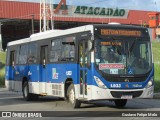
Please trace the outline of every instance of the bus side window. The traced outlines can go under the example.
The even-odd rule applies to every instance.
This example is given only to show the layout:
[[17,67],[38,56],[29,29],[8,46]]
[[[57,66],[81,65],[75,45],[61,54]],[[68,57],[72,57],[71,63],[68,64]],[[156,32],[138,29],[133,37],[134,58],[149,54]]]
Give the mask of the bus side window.
[[61,60],[61,39],[56,39],[58,40],[53,40],[51,44],[52,46],[51,45],[50,56],[50,62],[57,62]]
[[15,57],[16,55],[15,64],[19,64],[19,60],[20,48],[18,45],[16,48],[16,53]]
[[26,44],[27,45],[22,45],[20,48],[19,60],[18,63],[21,64],[26,64],[27,63],[28,49],[28,45]]
[[9,67],[10,66],[14,67],[15,63],[14,65],[15,59],[15,51],[10,51],[9,63]]
[[62,52],[61,61],[74,61],[75,57],[75,37],[67,37],[63,39],[62,44]]
[[37,44],[35,43],[30,43],[29,46],[28,59],[28,63],[30,64],[38,62],[37,61]]
[[47,63],[48,55],[48,46],[47,45],[45,46],[41,46],[41,48],[40,52],[41,50],[40,55],[40,62],[44,69]]

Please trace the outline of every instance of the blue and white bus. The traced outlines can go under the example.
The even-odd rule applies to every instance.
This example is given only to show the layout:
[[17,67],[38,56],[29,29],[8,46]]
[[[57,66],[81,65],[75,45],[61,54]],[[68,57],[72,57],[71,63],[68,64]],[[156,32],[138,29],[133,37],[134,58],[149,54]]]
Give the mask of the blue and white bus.
[[114,101],[117,107],[124,107],[126,104],[128,99],[141,98],[152,98],[154,90],[154,82],[153,78],[154,74],[154,70],[152,58],[151,43],[147,28],[129,25],[113,24],[103,24],[101,25],[89,25],[63,30],[53,30],[32,35],[28,38],[10,42],[8,43],[7,52],[5,81],[6,87],[10,90],[22,92],[25,100],[37,99],[38,96],[45,95],[60,97],[70,102],[73,108],[78,108],[84,102],[103,100],[109,100]]

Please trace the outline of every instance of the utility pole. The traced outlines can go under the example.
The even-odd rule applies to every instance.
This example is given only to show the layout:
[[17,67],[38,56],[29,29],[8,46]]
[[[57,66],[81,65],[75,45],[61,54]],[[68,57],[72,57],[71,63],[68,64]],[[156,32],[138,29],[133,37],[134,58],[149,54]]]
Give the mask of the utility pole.
[[34,13],[32,16],[32,34],[34,34]]
[[40,0],[40,32],[44,32],[45,31],[50,30],[49,22],[51,21],[51,29],[53,29],[53,5],[51,1],[53,0]]
[[0,51],[2,51],[3,50],[2,45],[2,38],[1,27],[2,25],[0,20]]

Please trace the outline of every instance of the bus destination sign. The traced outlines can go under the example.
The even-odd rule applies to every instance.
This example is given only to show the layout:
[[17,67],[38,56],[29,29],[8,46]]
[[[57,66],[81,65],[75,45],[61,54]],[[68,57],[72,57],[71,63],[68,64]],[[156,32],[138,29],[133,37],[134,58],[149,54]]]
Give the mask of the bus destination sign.
[[131,36],[140,37],[142,35],[141,31],[137,30],[128,30],[114,29],[101,29],[100,33],[101,31],[101,35],[111,35],[124,36]]

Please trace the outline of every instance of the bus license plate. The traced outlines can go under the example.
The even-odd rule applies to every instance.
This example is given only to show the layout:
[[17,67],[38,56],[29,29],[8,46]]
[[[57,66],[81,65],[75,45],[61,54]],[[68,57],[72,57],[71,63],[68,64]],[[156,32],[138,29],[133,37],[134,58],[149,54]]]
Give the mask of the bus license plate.
[[123,95],[122,94],[121,99],[132,99],[133,98],[132,95]]

